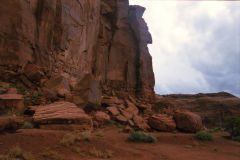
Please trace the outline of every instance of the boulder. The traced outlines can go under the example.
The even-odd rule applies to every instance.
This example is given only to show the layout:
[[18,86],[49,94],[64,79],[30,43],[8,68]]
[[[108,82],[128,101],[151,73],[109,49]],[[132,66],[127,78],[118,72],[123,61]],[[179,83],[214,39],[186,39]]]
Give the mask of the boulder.
[[86,114],[82,109],[77,107],[75,104],[68,102],[56,102],[51,104],[42,106],[38,106],[33,117],[33,121],[38,124],[78,124],[87,125],[90,127],[92,127],[92,121],[91,117]]
[[9,112],[18,113],[23,113],[25,109],[24,104],[24,100],[22,95],[18,94],[4,94],[0,95],[0,114],[3,113]]
[[32,82],[34,82],[39,83],[44,76],[44,72],[42,71],[41,67],[35,64],[27,64],[24,68],[24,73],[28,79]]
[[136,104],[134,104],[128,100],[126,100],[127,108],[124,110],[126,111],[131,114],[133,115],[131,116],[135,115],[138,115],[139,111],[137,107],[134,105]]
[[188,111],[176,111],[174,115],[174,118],[176,122],[176,125],[178,129],[183,131],[188,132],[194,133],[202,129],[203,127],[202,120],[200,116],[192,112]]
[[176,130],[176,124],[173,118],[173,117],[163,114],[152,115],[148,120],[148,123],[151,128],[161,131],[165,131],[170,132]]
[[125,133],[128,133],[134,130],[133,129],[133,128],[128,125],[123,129],[124,134]]
[[138,115],[134,115],[133,117],[133,121],[135,125],[135,128],[146,131],[147,130],[150,128],[149,126],[142,117]]
[[102,96],[99,84],[92,75],[88,74],[86,74],[76,83],[72,86],[72,102],[81,107],[82,108],[88,107],[91,108],[95,106],[100,106],[101,102]]
[[111,107],[108,107],[106,108],[111,114],[115,116],[116,115],[120,114],[120,113],[117,107],[115,106]]
[[101,101],[102,105],[104,105],[108,106],[113,105],[117,105],[115,104],[119,105],[123,103],[123,102],[116,97],[103,97],[102,102]]
[[103,124],[109,122],[110,118],[110,116],[104,112],[100,111],[97,111],[94,116],[95,120],[101,124]]
[[[53,76],[45,83],[45,87],[48,89],[50,89],[50,90],[55,92],[55,94],[56,94],[60,97],[64,97],[68,94],[70,94],[70,88],[68,83],[66,79],[62,76]],[[46,89],[45,90],[46,92]]]
[[127,123],[128,122],[127,118],[126,118],[122,115],[116,115],[115,117],[117,121],[121,122],[122,123]]

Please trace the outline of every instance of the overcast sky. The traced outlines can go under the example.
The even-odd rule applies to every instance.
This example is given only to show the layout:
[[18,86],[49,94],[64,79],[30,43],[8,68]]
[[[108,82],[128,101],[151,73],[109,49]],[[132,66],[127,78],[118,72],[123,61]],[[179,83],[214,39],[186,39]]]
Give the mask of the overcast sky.
[[240,97],[240,1],[230,2],[224,1],[181,1],[183,2],[175,1],[143,0],[130,0],[130,4],[137,4],[143,6],[147,9],[144,14],[144,18],[148,24],[151,33],[153,38],[153,44],[148,46],[153,59],[153,65],[156,83],[155,87],[155,91],[160,94],[184,93],[188,94],[225,91],[229,92]]

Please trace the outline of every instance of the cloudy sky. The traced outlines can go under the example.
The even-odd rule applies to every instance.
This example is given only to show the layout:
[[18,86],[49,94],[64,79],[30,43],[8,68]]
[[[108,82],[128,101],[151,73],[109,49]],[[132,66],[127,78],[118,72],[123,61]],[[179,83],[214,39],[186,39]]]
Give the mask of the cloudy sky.
[[171,1],[149,0],[130,0],[130,4],[137,4],[143,6],[147,9],[144,14],[144,18],[148,24],[151,33],[153,38],[153,44],[148,46],[153,59],[153,65],[156,84],[155,91],[160,94],[183,93],[200,93],[226,91],[231,93],[240,97],[240,1],[230,2],[224,1]]

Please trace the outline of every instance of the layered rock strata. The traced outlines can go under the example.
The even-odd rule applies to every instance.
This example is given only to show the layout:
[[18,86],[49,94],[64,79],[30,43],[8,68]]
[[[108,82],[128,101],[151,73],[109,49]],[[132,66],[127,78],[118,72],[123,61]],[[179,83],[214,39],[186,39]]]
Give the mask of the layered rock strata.
[[[142,18],[145,8],[137,6],[129,6],[128,0],[96,0],[92,1],[80,0],[31,0],[27,1],[21,0],[12,0],[10,1],[0,1],[0,72],[1,76],[0,80],[20,84],[25,88],[39,90],[53,96],[52,101],[55,95],[75,103],[79,106],[83,107],[94,104],[100,104],[102,94],[106,94],[111,95],[116,94],[123,97],[129,94],[149,100],[154,97],[154,76],[152,68],[152,61],[147,46],[152,40],[146,24]],[[55,81],[58,85],[53,85]],[[53,90],[51,92],[46,89]]]

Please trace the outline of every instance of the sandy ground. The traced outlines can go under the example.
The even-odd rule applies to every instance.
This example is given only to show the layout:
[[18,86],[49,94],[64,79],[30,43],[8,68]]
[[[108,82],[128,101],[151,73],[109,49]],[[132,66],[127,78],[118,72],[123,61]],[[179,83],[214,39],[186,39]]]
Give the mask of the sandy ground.
[[[158,137],[158,142],[153,144],[135,143],[126,141],[128,134],[126,133],[119,132],[120,128],[110,127],[97,130],[92,133],[92,137],[90,142],[82,140],[69,147],[65,147],[59,144],[62,138],[68,131],[59,131],[38,129],[18,130],[17,133],[6,133],[0,134],[0,154],[4,154],[10,149],[15,146],[19,146],[23,149],[33,154],[36,160],[50,159],[41,155],[44,153],[55,151],[64,160],[88,160],[101,159],[95,157],[88,152],[94,148],[101,151],[110,150],[114,154],[108,159],[117,160],[240,160],[240,143],[228,140],[222,137],[222,133],[215,134],[214,140],[210,142],[204,142],[197,140],[193,134],[177,133],[178,134],[159,132],[150,133]],[[102,132],[103,137],[96,136],[98,132]],[[80,151],[79,153],[75,152],[77,147]]]

